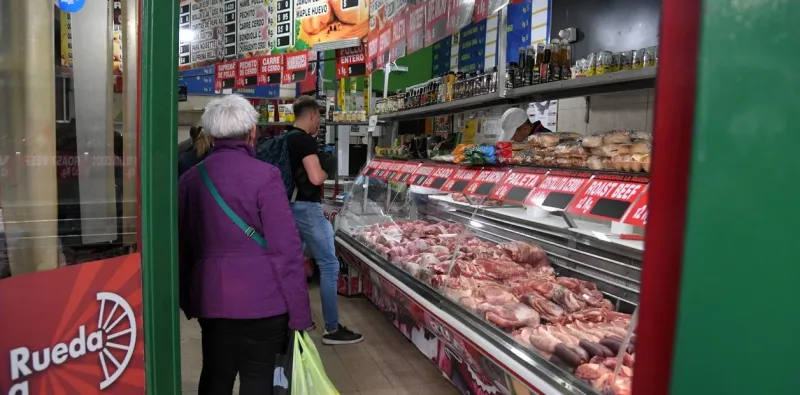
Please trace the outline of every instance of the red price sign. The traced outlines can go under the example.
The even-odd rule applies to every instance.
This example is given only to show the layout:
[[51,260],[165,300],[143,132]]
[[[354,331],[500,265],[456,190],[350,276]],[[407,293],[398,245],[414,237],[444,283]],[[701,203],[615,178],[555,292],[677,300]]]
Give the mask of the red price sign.
[[389,175],[390,170],[389,169],[397,162],[388,160],[380,163],[375,174],[375,177],[382,180],[387,180]]
[[383,159],[374,159],[367,164],[362,171],[362,175],[367,177],[371,177],[375,175],[378,169],[384,161]]
[[425,31],[424,36],[424,42],[426,46],[431,45],[452,33],[447,31],[448,19],[448,14],[451,2],[447,0],[427,0],[425,3],[425,23],[424,27]]
[[492,190],[489,196],[491,199],[500,200],[508,202],[522,204],[531,192],[537,185],[542,178],[545,172],[544,170],[527,170],[523,171],[513,170],[506,174],[499,182],[496,188]]
[[482,20],[487,18],[489,14],[489,0],[476,0],[474,8],[473,19],[474,22],[478,22]]
[[415,5],[411,6],[410,5],[406,15],[406,53],[410,55],[410,54],[424,48],[424,36],[425,12],[426,2],[419,2]]
[[422,186],[428,188],[437,189],[441,190],[449,178],[453,176],[458,168],[454,166],[437,166],[433,171],[430,176],[423,182]]
[[407,183],[409,179],[419,166],[419,163],[403,163],[400,169],[397,173],[392,180],[393,181],[401,183]]
[[488,195],[496,185],[503,177],[507,172],[507,170],[481,170],[465,189],[465,194],[473,196],[484,196]]
[[234,88],[236,82],[237,62],[234,61],[228,62],[216,64],[215,77],[215,93],[220,94],[225,90]]
[[430,165],[422,164],[415,170],[410,179],[411,179],[410,183],[411,185],[422,186],[428,179],[432,174],[437,167],[434,165]]
[[585,189],[572,200],[567,210],[569,213],[609,220],[620,221],[631,205],[643,191],[646,184],[634,182],[610,180],[606,179],[595,178],[590,181]]
[[526,205],[545,207],[562,210],[566,209],[572,200],[588,182],[590,177],[589,173],[563,174],[556,172],[547,175],[528,197],[525,202]]
[[249,58],[245,59],[237,60],[237,71],[235,87],[238,88],[243,88],[258,85],[257,77],[259,68],[259,58]]
[[364,46],[362,45],[356,47],[340,49],[336,49],[336,79],[354,76],[362,76],[366,74],[366,51]]
[[641,227],[645,226],[647,221],[648,205],[648,198],[649,186],[648,186],[633,206],[629,210],[622,222],[632,225]]
[[406,15],[406,9],[400,12],[393,17],[392,30],[392,54],[391,59],[398,59],[405,55],[406,43],[406,30],[407,32],[406,23],[407,22]]
[[390,51],[392,43],[392,27],[393,23],[387,23],[385,27],[381,31],[379,36],[378,45],[378,65],[384,65],[390,61]]
[[470,169],[458,168],[452,176],[445,183],[442,188],[443,191],[457,193],[465,192],[467,187],[473,179],[477,176],[481,169]]
[[265,85],[280,84],[281,80],[283,59],[283,54],[278,54],[274,55],[270,55],[259,57],[259,67],[257,76],[258,78],[258,85]]
[[282,83],[285,84],[302,82],[306,80],[308,73],[308,50],[286,54],[284,56],[284,64],[282,74]]
[[386,179],[391,182],[395,178],[402,168],[406,163],[401,161],[395,161],[390,163],[386,170],[387,170]]

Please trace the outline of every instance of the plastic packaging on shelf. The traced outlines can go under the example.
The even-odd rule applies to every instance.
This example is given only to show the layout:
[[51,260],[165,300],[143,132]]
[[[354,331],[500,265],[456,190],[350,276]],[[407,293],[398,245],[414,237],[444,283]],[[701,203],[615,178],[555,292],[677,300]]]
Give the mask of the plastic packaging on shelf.
[[582,144],[584,147],[591,148],[599,147],[603,145],[603,138],[605,133],[595,133],[588,136],[585,136],[582,141]]
[[531,145],[538,147],[554,147],[559,144],[560,140],[559,134],[554,133],[538,133],[530,136]]
[[648,140],[634,140],[629,146],[629,152],[632,154],[649,154],[652,149],[651,142]]
[[586,157],[586,150],[579,141],[568,141],[558,144],[554,149],[554,153],[556,157]]
[[603,136],[603,144],[623,144],[630,143],[631,141],[630,133],[626,131],[620,130],[615,130],[605,133]]
[[629,145],[623,144],[607,144],[600,147],[592,148],[591,150],[591,154],[596,156],[605,157],[612,157],[616,155],[626,154],[630,153]]

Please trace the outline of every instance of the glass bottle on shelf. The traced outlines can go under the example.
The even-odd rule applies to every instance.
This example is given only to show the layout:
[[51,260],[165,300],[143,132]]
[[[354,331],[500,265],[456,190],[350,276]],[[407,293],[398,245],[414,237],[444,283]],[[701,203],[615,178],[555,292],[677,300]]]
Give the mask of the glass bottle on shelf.
[[541,83],[541,68],[544,61],[544,53],[545,47],[543,43],[538,43],[535,50],[536,56],[534,65],[534,69],[533,73],[534,83],[537,84]]
[[526,59],[526,47],[519,47],[519,51],[518,68],[519,72],[514,81],[514,87],[520,87],[526,85],[526,80],[525,71],[527,66]]

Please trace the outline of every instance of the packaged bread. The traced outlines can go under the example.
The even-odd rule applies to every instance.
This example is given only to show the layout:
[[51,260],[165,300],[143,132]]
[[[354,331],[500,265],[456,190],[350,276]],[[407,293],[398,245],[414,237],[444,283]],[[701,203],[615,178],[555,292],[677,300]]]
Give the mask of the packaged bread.
[[527,150],[531,148],[531,144],[528,142],[512,142],[511,145],[511,149],[514,151],[518,151]]
[[535,147],[531,150],[536,154],[543,155],[553,155],[554,153],[555,148],[553,147]]
[[586,157],[572,157],[568,159],[572,160],[571,161],[571,167],[579,168],[583,168],[587,167],[587,161]]
[[650,154],[632,154],[632,160],[631,171],[636,171],[638,172],[643,170],[649,173],[650,169]]
[[648,140],[638,139],[640,140],[634,140],[629,146],[629,152],[632,154],[649,154],[651,151],[651,142]]
[[551,155],[547,155],[549,156],[543,156],[542,161],[542,165],[540,166],[556,166],[556,157]]
[[554,152],[555,156],[560,157],[585,156],[585,150],[581,143],[577,141],[568,141],[561,143],[554,148]]
[[629,149],[629,145],[623,144],[608,144],[600,147],[594,148],[591,149],[591,154],[594,155],[604,157],[612,157],[618,155],[626,154],[630,153]]
[[612,163],[615,170],[620,171],[631,171],[632,163],[632,155],[628,154],[624,154],[620,155],[615,155],[612,159]]
[[614,165],[610,157],[602,157],[601,160],[603,167],[604,170],[615,170]]
[[572,167],[572,159],[569,157],[557,157],[556,160],[556,165],[559,167],[566,167],[564,168]]
[[586,163],[586,167],[593,170],[603,170],[604,166],[601,157],[593,155],[592,155],[590,156],[589,156]]
[[582,139],[582,135],[578,133],[572,132],[558,132],[557,135],[558,135],[561,142],[569,141],[573,141]]
[[535,142],[536,146],[543,147],[553,147],[559,144],[560,140],[558,134],[554,133],[539,133],[534,135],[533,141]]
[[618,130],[608,132],[603,135],[603,144],[607,145],[608,144],[623,144],[630,143],[631,139],[630,134],[626,131]]
[[630,138],[633,140],[643,140],[652,141],[652,136],[650,133],[642,131],[632,131],[628,134],[630,134]]
[[582,140],[582,144],[584,147],[591,148],[599,147],[603,145],[603,137],[604,133],[596,133],[585,137]]

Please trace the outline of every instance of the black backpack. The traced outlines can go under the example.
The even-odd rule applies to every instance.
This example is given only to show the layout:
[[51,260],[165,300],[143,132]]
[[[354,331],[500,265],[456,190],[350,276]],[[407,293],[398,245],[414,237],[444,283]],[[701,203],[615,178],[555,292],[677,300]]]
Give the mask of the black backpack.
[[270,164],[278,168],[281,172],[283,183],[286,189],[288,199],[292,202],[295,189],[294,175],[291,163],[287,137],[293,133],[303,133],[295,129],[283,132],[277,135],[263,138],[259,141],[256,147],[256,157],[260,160]]

